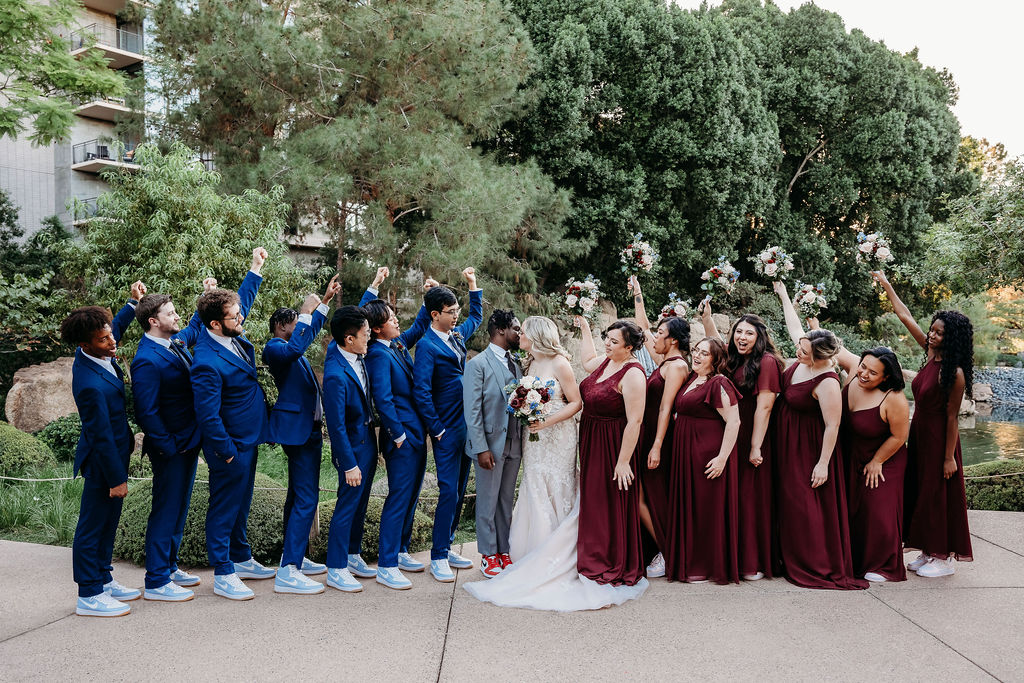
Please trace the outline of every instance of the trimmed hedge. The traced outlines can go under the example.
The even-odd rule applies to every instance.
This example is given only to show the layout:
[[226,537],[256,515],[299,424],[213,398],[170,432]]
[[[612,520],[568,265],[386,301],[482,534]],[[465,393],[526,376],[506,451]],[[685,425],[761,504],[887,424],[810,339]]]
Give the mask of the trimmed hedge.
[[1010,511],[1024,511],[1024,460],[1001,460],[964,467],[965,477],[980,477],[1016,473],[1016,476],[1007,476],[990,479],[965,480],[968,509]]
[[32,435],[22,431],[5,422],[0,422],[0,476],[16,476],[24,473],[29,469],[37,467],[53,467],[56,463],[55,457],[49,447]]
[[78,413],[72,413],[52,421],[36,434],[39,439],[48,445],[60,462],[73,462],[81,431],[81,420]]

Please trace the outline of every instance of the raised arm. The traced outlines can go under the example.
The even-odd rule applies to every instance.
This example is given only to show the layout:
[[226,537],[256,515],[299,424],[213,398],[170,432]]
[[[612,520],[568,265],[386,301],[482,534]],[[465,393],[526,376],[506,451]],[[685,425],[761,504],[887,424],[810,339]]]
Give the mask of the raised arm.
[[262,280],[260,273],[262,267],[267,257],[267,251],[261,247],[257,247],[253,252],[251,266],[238,290],[240,311],[243,316],[248,316],[250,310],[253,304]]
[[468,267],[463,271],[463,275],[469,286],[469,294],[470,308],[466,319],[458,328],[459,333],[461,334],[464,340],[468,340],[480,325],[483,319],[482,291],[477,286],[477,282],[474,268]]
[[375,277],[370,286],[368,286],[361,298],[359,305],[362,306],[369,302],[379,297],[379,287],[389,275],[389,270],[387,266],[378,268]]
[[581,361],[583,369],[589,373],[594,371],[604,359],[604,355],[599,355],[594,344],[593,335],[589,322],[584,316],[575,316],[574,320],[581,333],[581,341],[580,345]]
[[922,348],[927,348],[927,337],[924,331],[920,327],[907,306],[902,301],[898,296],[885,274],[881,271],[872,271],[873,278],[881,285],[893,307],[894,311],[899,319]]
[[785,284],[776,280],[773,284],[774,289],[780,300],[782,307],[787,330],[794,345],[799,346],[799,340],[804,336],[804,331],[801,325],[798,315],[788,294]]
[[706,336],[716,338],[727,343],[722,337],[716,326],[712,316],[711,301],[708,297],[702,304],[700,308],[702,325]]
[[[179,332],[173,335],[172,339],[180,341],[187,347],[190,348],[196,344],[203,327],[202,322],[197,309],[190,318],[188,324]],[[204,295],[217,288],[218,283],[216,279],[212,277],[206,277],[202,283]]]

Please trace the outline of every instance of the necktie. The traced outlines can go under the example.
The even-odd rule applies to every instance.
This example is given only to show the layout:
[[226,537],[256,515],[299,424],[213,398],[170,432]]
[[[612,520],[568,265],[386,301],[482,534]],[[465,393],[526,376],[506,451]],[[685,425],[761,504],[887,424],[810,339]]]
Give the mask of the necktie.
[[314,371],[308,361],[305,357],[300,357],[300,362],[303,363],[305,369],[312,377],[316,392],[316,400],[314,410],[314,422],[321,421],[323,417],[322,398],[322,389]]
[[448,339],[449,345],[455,353],[457,357],[461,360],[463,356],[462,352],[457,343],[455,339],[454,335],[449,334]]
[[172,353],[188,368],[191,366],[191,359],[187,353],[180,347],[176,344],[172,342],[169,347]]
[[111,358],[110,364],[113,370],[116,377],[123,383],[124,381],[124,374],[122,370],[115,360]]
[[358,361],[364,383],[364,387],[371,416],[375,425],[377,422],[375,407],[372,394],[372,389],[368,373],[366,369],[365,360],[363,355],[358,355]]
[[252,367],[252,362],[250,361],[245,349],[241,342],[236,338],[232,338],[231,341],[233,347],[237,354],[248,364]]
[[516,376],[516,367],[513,360],[512,356],[510,352],[506,351],[505,357],[508,368],[514,379]]

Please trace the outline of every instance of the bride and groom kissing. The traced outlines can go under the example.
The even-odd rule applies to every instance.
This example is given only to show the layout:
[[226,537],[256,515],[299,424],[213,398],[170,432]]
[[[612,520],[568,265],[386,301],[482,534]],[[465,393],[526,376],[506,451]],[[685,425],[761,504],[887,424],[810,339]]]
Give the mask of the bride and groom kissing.
[[[490,580],[468,583],[464,588],[476,598],[499,605],[558,611],[597,609],[638,597],[647,588],[646,580],[634,586],[600,585],[577,572],[577,545],[580,521],[579,477],[577,464],[578,438],[575,416],[584,406],[568,353],[561,344],[556,324],[546,317],[530,316],[521,324],[512,311],[496,309],[486,325],[490,340],[488,347],[466,363],[463,381],[463,403],[467,430],[466,455],[474,461],[476,481],[476,523],[478,551],[482,554],[481,573]],[[526,374],[555,382],[555,391],[546,406],[544,419],[525,428],[508,411],[505,387]],[[514,352],[521,349],[527,355],[521,368]],[[516,486],[521,465],[522,481],[516,502]],[[524,437],[526,430],[539,436],[535,442]]]

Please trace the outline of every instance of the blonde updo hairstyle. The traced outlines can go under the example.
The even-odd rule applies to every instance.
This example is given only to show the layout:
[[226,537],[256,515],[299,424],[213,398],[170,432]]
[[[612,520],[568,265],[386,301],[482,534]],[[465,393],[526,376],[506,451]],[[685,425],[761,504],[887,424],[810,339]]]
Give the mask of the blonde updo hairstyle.
[[532,359],[538,356],[561,356],[571,361],[571,356],[562,345],[556,324],[548,318],[540,316],[529,316],[522,322],[521,329],[530,339],[532,346],[526,363],[527,369]]
[[808,340],[811,346],[811,356],[813,360],[818,361],[826,360],[834,358],[840,351],[843,347],[843,343],[835,334],[830,331],[822,329],[807,331],[803,338]]

